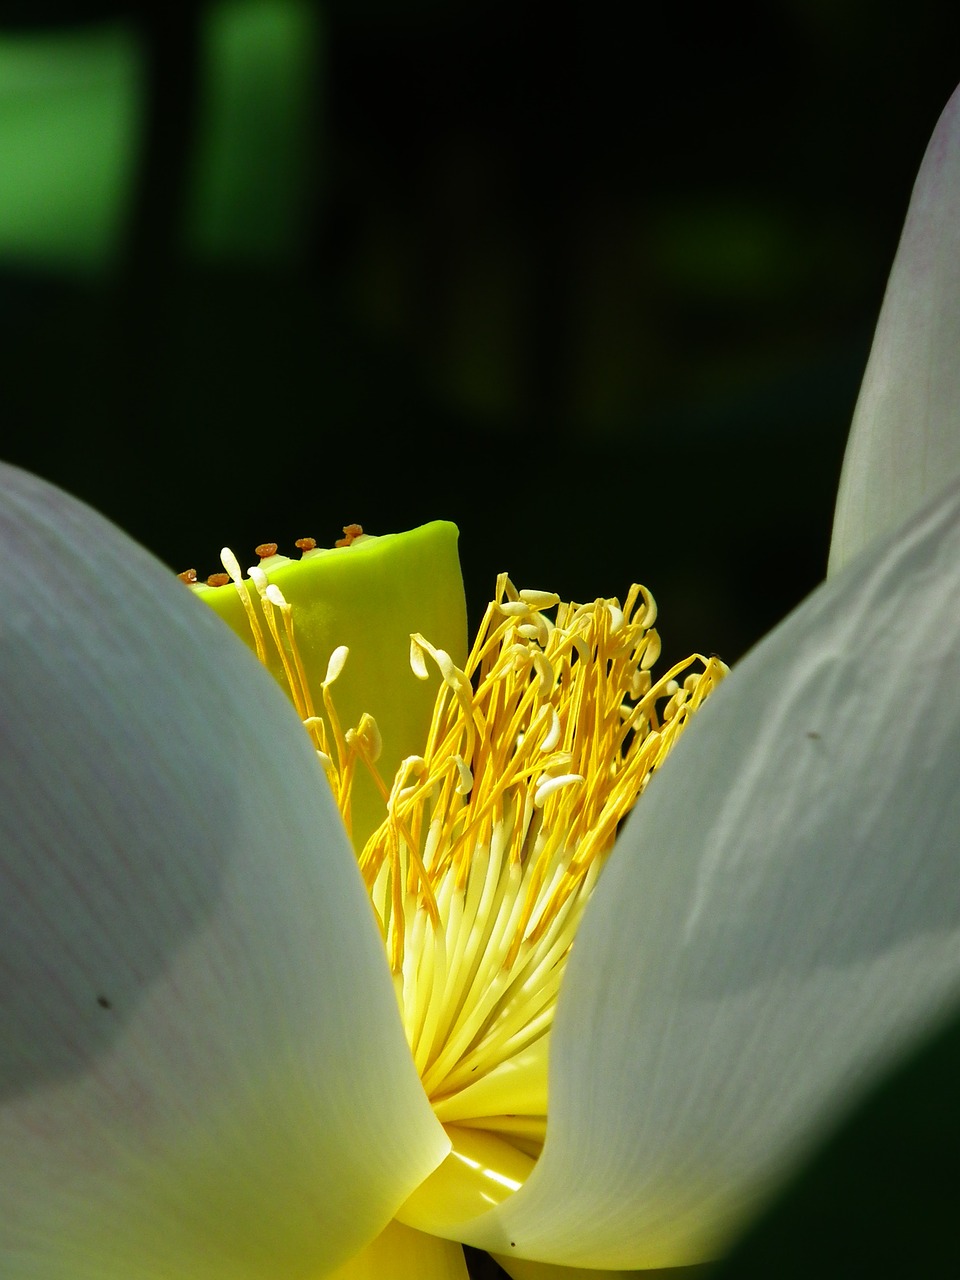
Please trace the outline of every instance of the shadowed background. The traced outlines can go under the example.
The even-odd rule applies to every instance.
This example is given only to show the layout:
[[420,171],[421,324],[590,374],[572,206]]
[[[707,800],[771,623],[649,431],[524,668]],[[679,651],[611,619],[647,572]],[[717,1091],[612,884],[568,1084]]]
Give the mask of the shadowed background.
[[913,179],[929,134],[960,73],[957,17],[935,0],[904,6],[776,0],[701,16],[686,9],[645,16],[642,32],[622,29],[620,6],[414,0],[227,0],[179,5],[34,1],[0,8],[0,453],[92,502],[174,567],[213,573],[224,541],[248,559],[256,542],[311,536],[328,545],[348,520],[385,532],[441,516],[457,520],[473,615],[503,568],[518,582],[579,598],[621,593],[637,577],[657,594],[666,653],[698,648],[734,659],[821,578],[845,433]]

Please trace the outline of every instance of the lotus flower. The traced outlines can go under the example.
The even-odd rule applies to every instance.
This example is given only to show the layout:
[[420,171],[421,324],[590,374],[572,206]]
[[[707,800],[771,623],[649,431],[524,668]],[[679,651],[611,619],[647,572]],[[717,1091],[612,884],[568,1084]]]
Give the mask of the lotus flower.
[[[960,627],[960,433],[956,430],[960,280],[960,98],[953,96],[927,152],[886,296],[842,479],[830,578],[712,693],[639,800],[584,900],[550,1029],[546,1142],[518,1175],[456,1147],[433,1106],[403,1025],[405,962],[441,963],[442,931],[392,934],[388,922],[407,924],[405,895],[428,902],[425,880],[363,863],[376,796],[347,809],[360,862],[341,813],[351,760],[385,783],[384,804],[408,850],[420,846],[404,808],[452,720],[435,717],[428,743],[409,748],[419,714],[372,649],[358,675],[387,731],[359,718],[352,738],[338,728],[336,693],[357,655],[332,657],[308,726],[247,647],[144,552],[88,509],[36,479],[4,467],[0,714],[0,1273],[10,1280],[299,1280],[465,1276],[462,1241],[490,1251],[521,1279],[681,1267],[715,1257],[843,1109],[960,995]],[[441,672],[440,703],[460,706],[465,737],[487,725],[453,655],[459,623],[441,609],[414,646],[421,673]],[[544,1062],[534,1051],[500,1087],[521,1117],[543,1106]],[[449,560],[431,576],[387,585],[404,628],[407,603],[445,598]],[[543,646],[545,599],[503,587],[528,641]],[[534,787],[540,808],[592,785],[592,777],[563,775],[559,757]],[[631,613],[606,604],[597,611],[595,656]],[[451,751],[450,794],[471,796],[477,768]],[[259,586],[284,627],[289,603],[266,568]],[[654,709],[636,739],[664,734],[670,721]],[[361,546],[326,562],[356,566],[377,558]],[[381,761],[400,756],[396,785]],[[538,722],[551,750],[550,710]],[[650,602],[632,601],[645,624]]]

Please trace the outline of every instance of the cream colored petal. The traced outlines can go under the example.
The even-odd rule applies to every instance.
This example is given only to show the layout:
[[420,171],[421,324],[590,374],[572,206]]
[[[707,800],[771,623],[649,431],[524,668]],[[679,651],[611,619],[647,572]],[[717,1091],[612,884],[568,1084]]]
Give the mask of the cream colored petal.
[[461,1244],[423,1233],[394,1221],[360,1253],[334,1272],[329,1280],[470,1280]]
[[5,1280],[315,1280],[374,1237],[447,1148],[413,1071],[369,901],[313,751],[289,703],[240,642],[171,575],[110,525],[55,489],[10,468],[0,468],[0,1236],[0,1272]]
[[903,233],[888,283],[846,451],[837,504],[830,559],[832,575],[874,539],[894,529],[960,473],[960,167],[960,89],[946,106],[928,147],[913,192]]
[[960,990],[960,484],[900,532],[820,589],[738,667],[713,696],[636,808],[590,903],[567,970],[550,1049],[550,1106],[545,1153],[522,1189],[498,1208],[460,1229],[461,1238],[491,1250],[574,1266],[642,1268],[697,1263],[721,1247],[837,1114]]

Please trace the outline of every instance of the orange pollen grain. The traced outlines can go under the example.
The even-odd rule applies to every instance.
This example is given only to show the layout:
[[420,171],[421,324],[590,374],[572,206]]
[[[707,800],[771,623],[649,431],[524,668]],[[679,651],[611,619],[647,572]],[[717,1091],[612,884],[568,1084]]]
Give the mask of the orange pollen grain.
[[344,538],[336,540],[335,547],[347,547],[351,545],[354,540],[363,534],[363,529],[360,524],[354,523],[343,527]]
[[317,544],[315,539],[311,537],[296,539],[295,546],[303,552],[315,549]]
[[255,550],[255,554],[262,559],[271,557],[277,553],[277,544],[273,542],[258,544]]
[[226,585],[230,582],[230,578],[228,574],[222,572],[209,575],[206,580],[206,584],[211,587],[221,587]]
[[182,572],[177,575],[180,581],[191,585],[196,583],[198,579],[196,568],[192,568]]

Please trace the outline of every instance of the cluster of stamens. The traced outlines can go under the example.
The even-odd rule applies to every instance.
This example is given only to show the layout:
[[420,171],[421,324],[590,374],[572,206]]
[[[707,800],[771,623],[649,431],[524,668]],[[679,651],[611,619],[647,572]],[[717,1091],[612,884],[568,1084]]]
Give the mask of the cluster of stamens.
[[371,773],[383,799],[384,818],[359,853],[359,866],[379,920],[408,1038],[424,1088],[440,1117],[452,1096],[545,1037],[552,1023],[561,977],[580,919],[621,824],[695,711],[727,669],[718,659],[695,655],[654,679],[650,671],[660,652],[655,603],[646,588],[634,585],[622,605],[615,599],[568,605],[549,592],[519,590],[502,574],[463,669],[422,635],[411,635],[411,666],[421,679],[439,670],[439,689],[423,753],[403,759],[393,779],[380,776],[380,734],[371,715],[344,732],[337,715],[332,689],[349,656],[345,646],[331,652],[320,688],[321,715],[298,651],[292,609],[261,567],[250,570],[251,593],[231,552],[223,553],[224,569],[240,593],[261,661],[278,654],[291,695],[318,752],[349,831],[351,789],[358,765]]
[[[622,607],[616,600],[563,605],[553,593],[516,590],[502,574],[464,669],[418,634],[410,639],[413,671],[425,677],[428,659],[439,669],[442,681],[425,750],[403,762],[385,795],[387,814],[360,854],[360,865],[382,927],[411,1047],[426,1091],[436,1105],[543,1037],[551,1025],[563,968],[587,901],[623,820],[693,713],[726,669],[717,659],[690,658],[654,681],[650,670],[660,651],[652,596],[634,585]],[[376,771],[361,737],[357,748],[365,766]]]

